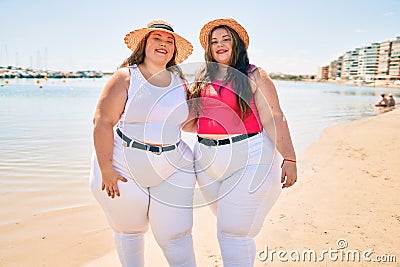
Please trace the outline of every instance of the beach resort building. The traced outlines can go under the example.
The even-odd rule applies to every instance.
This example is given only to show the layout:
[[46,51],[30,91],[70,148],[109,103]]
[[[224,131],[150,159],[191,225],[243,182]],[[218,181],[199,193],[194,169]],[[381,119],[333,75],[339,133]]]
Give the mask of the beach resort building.
[[340,79],[342,71],[343,63],[343,56],[340,56],[338,59],[337,67],[336,78],[334,79]]
[[336,60],[332,61],[329,65],[328,76],[329,79],[336,79],[338,70],[338,60]]
[[376,79],[385,79],[388,77],[389,73],[389,66],[390,58],[391,46],[392,42],[390,41],[385,41],[387,42],[381,42],[379,52],[378,67]]
[[389,66],[389,78],[392,79],[399,79],[400,81],[400,37],[397,37],[397,39],[393,41],[392,40],[391,47],[390,57]]
[[381,81],[400,80],[400,36],[395,39],[377,43],[373,43],[367,46],[357,48],[346,52],[337,59],[333,60],[329,65],[328,75],[328,79],[336,79],[369,81]]
[[377,74],[379,58],[379,52],[380,44],[378,43],[374,43],[369,46],[361,47],[359,51],[358,66],[358,77],[363,79],[366,80],[373,80],[374,78]]
[[317,79],[322,80],[328,80],[329,78],[329,65],[325,66],[323,66],[319,68],[317,75]]
[[342,72],[340,77],[346,79],[357,79],[358,75],[359,54],[360,48],[357,48],[354,50],[346,52],[343,56],[342,65]]

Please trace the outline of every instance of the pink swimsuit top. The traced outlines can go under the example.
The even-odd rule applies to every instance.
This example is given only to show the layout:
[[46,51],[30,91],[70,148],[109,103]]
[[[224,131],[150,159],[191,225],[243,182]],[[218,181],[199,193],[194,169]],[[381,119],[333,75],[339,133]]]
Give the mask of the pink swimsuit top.
[[249,116],[245,117],[243,121],[241,119],[241,115],[240,108],[237,103],[236,95],[232,90],[232,82],[228,82],[224,87],[221,87],[223,80],[214,80],[211,84],[202,90],[200,101],[201,110],[199,108],[199,116],[197,124],[197,134],[233,134],[256,133],[262,131],[259,115],[255,104],[254,95],[251,99],[250,104],[251,112]]

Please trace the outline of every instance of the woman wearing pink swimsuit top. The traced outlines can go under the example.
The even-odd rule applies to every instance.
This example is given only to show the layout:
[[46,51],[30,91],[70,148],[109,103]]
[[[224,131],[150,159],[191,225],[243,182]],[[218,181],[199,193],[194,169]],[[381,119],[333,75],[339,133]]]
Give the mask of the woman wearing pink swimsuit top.
[[205,65],[198,74],[189,92],[190,103],[192,108],[191,115],[195,123],[185,126],[184,130],[197,132],[198,138],[194,148],[195,166],[197,181],[205,199],[217,217],[217,230],[224,266],[253,266],[256,252],[254,238],[260,230],[267,214],[278,198],[283,188],[292,186],[297,178],[296,157],[286,119],[281,109],[274,84],[264,70],[249,63],[247,52],[249,38],[244,28],[235,20],[229,18],[213,20],[204,25],[200,33],[200,42],[205,51]]

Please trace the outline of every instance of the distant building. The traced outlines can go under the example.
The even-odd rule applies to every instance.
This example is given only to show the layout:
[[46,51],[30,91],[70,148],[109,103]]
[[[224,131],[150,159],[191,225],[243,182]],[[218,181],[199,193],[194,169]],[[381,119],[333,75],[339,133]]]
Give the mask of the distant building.
[[369,46],[361,47],[359,51],[358,66],[358,79],[369,80],[373,80],[374,78],[377,74],[379,58],[379,52],[380,44],[378,43],[374,43]]
[[348,79],[350,75],[349,76],[350,70],[350,64],[349,60],[351,51],[347,51],[342,57],[342,69],[341,78],[346,79]]
[[[380,43],[373,43],[367,46],[356,48],[354,50],[348,51],[330,63],[328,70],[328,79],[335,79],[339,78],[347,80],[365,80],[369,81],[376,80],[400,80],[400,37],[395,38],[397,39],[385,41]],[[325,77],[324,70],[326,66],[319,68],[319,77]]]
[[337,65],[337,74],[336,78],[341,78],[342,68],[343,60],[343,56],[340,56],[337,61],[338,62]]
[[378,67],[376,79],[380,79],[384,80],[389,79],[389,65],[391,52],[391,48],[392,42],[390,41],[387,41],[380,43],[379,57],[378,62]]
[[317,75],[317,79],[324,80],[328,80],[329,78],[329,65],[325,66],[320,67]]
[[328,79],[336,79],[337,75],[338,61],[339,60],[335,60],[333,61],[329,64],[328,75]]
[[389,69],[389,73],[390,79],[400,79],[400,37],[397,37],[397,39],[392,41],[390,56]]
[[357,79],[358,77],[358,72],[359,54],[360,48],[356,48],[355,50],[349,51],[344,54],[343,57],[342,73],[341,77],[345,79]]

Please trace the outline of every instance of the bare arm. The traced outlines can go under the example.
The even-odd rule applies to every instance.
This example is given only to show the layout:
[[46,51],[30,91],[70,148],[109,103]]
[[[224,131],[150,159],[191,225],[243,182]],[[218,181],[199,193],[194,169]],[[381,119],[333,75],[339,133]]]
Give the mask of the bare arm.
[[253,91],[255,95],[255,101],[262,125],[265,130],[273,142],[274,142],[277,149],[285,159],[293,161],[284,161],[282,168],[282,182],[287,178],[283,187],[289,187],[297,180],[297,170],[295,162],[291,162],[296,160],[296,155],[293,146],[286,118],[281,109],[275,86],[267,73],[263,69],[259,68],[249,77],[254,81]]
[[102,92],[95,111],[94,120],[94,129],[93,133],[95,150],[100,169],[102,174],[102,190],[106,189],[109,196],[114,197],[115,195],[119,196],[119,191],[117,185],[117,180],[128,181],[116,172],[112,165],[113,159],[113,128],[118,121],[123,111],[127,97],[127,89],[129,85],[129,69],[123,68],[115,72],[105,86]]
[[[181,130],[187,132],[192,133],[196,133],[197,131],[196,127],[197,119],[193,109],[192,106],[194,102],[193,101],[195,100],[190,99],[186,101],[188,108],[189,113],[187,119],[181,125]],[[186,95],[188,98],[189,90],[187,83],[186,83],[182,80],[182,83],[185,90]]]
[[195,115],[193,110],[191,109],[189,104],[188,103],[189,109],[189,113],[188,117],[184,123],[182,123],[182,127],[181,130],[186,132],[195,133],[197,132],[197,119],[196,115]]

